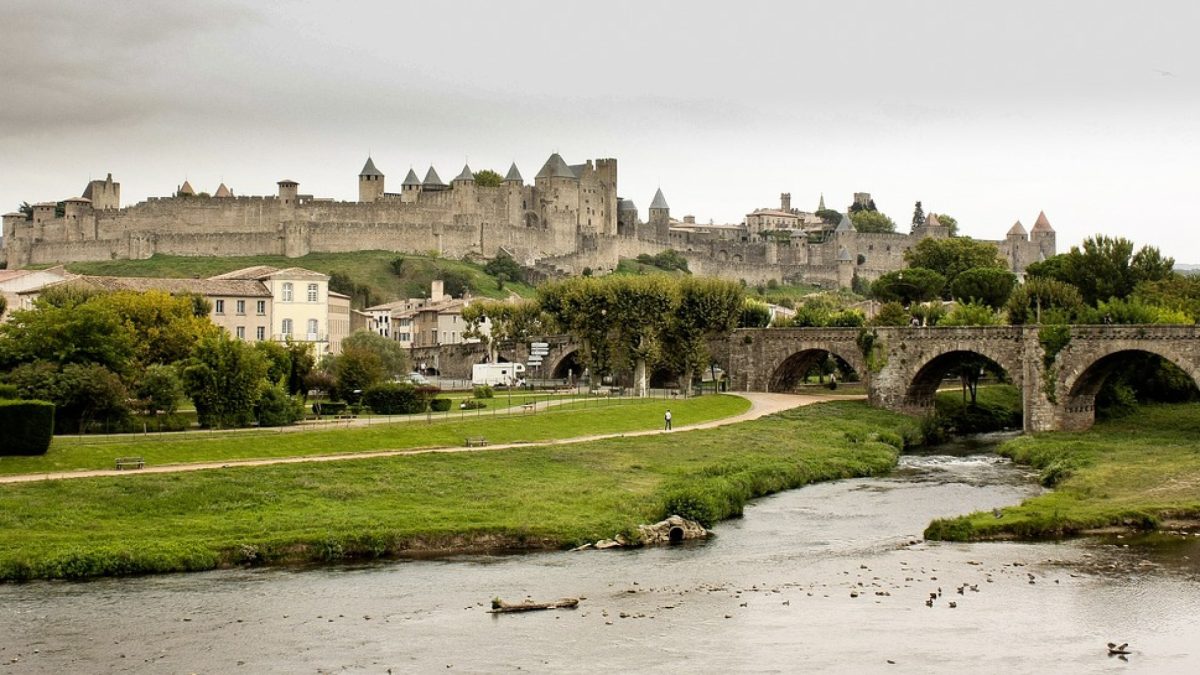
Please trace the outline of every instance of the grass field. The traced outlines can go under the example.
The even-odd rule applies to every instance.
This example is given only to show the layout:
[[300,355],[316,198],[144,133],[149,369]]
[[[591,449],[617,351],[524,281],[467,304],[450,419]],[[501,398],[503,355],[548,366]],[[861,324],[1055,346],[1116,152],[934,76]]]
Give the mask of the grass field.
[[658,429],[665,409],[670,407],[677,427],[739,414],[750,408],[747,400],[733,395],[713,395],[683,400],[646,400],[632,399],[567,403],[532,415],[494,416],[469,413],[440,417],[431,415],[427,424],[421,414],[415,420],[389,424],[382,421],[367,427],[319,428],[289,431],[271,430],[250,430],[229,432],[85,437],[56,437],[46,455],[29,457],[0,457],[0,475],[26,474],[91,469],[112,469],[115,457],[140,456],[150,465],[334,454],[380,450],[462,446],[466,436],[484,436],[491,444],[548,440],[596,434]]
[[7,485],[0,489],[0,579],[69,578],[134,573],[197,570],[237,564],[265,564],[381,557],[414,552],[514,548],[559,548],[635,530],[635,526],[675,512],[709,522],[739,514],[750,498],[816,481],[887,472],[896,462],[898,434],[882,437],[875,430],[910,428],[913,420],[856,402],[837,402],[806,407],[741,424],[707,430],[566,445],[447,455],[421,455],[327,463],[311,463]]
[[1074,433],[1061,432],[1019,437],[1001,447],[999,452],[1040,470],[1042,482],[1055,490],[1002,510],[1000,519],[990,512],[934,521],[925,532],[926,538],[961,541],[1006,538],[1035,539],[1060,537],[1111,526],[1153,529],[1165,521],[1176,519],[1194,521],[1200,518],[1200,404],[1142,406],[1134,415],[1097,424],[1091,431]]
[[[401,298],[429,296],[430,281],[441,277],[445,271],[452,270],[466,275],[470,280],[473,295],[497,298],[509,297],[509,290],[523,296],[532,296],[533,288],[521,283],[507,282],[502,289],[497,286],[496,279],[486,274],[480,265],[456,260],[383,251],[359,251],[343,253],[315,253],[296,258],[277,256],[215,257],[195,257],[156,255],[146,260],[120,260],[69,263],[66,268],[73,273],[93,275],[184,278],[207,277],[255,265],[269,265],[277,267],[300,267],[328,274],[339,272],[347,274],[356,282],[372,287],[374,295],[386,301]],[[398,257],[404,258],[400,276],[394,273],[390,264]]]

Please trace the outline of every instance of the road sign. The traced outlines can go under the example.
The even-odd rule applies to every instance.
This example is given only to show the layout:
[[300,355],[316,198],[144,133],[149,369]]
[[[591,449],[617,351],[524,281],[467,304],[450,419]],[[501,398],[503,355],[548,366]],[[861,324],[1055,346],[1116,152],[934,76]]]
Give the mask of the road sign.
[[531,342],[530,345],[531,349],[536,348],[544,348],[548,349],[550,343],[546,342]]

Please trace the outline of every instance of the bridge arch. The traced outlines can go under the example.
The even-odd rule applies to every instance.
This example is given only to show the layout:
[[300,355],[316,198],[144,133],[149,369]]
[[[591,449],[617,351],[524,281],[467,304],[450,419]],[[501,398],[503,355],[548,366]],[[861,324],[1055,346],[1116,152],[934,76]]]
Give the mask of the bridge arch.
[[985,343],[968,346],[959,346],[934,353],[914,364],[907,379],[907,385],[902,404],[903,408],[916,412],[932,410],[937,390],[946,378],[956,369],[964,367],[978,367],[998,373],[1002,373],[1020,387],[1022,383],[1021,359],[1002,350],[989,348]]
[[1060,392],[1062,411],[1061,428],[1068,430],[1086,430],[1095,423],[1095,398],[1109,377],[1132,357],[1147,355],[1156,356],[1178,367],[1191,378],[1194,385],[1200,388],[1200,360],[1188,358],[1185,354],[1173,348],[1169,343],[1144,341],[1132,342],[1121,342],[1090,348],[1084,353],[1073,353],[1069,348],[1062,353],[1063,366]]
[[581,379],[584,369],[579,348],[574,348],[566,351],[554,362],[552,366],[546,369],[549,378],[554,379],[569,379],[572,377],[576,380]]
[[815,370],[828,358],[833,358],[839,371],[852,374],[861,380],[865,375],[860,354],[829,345],[803,345],[792,351],[775,365],[768,379],[766,390],[770,392],[786,392],[795,389],[796,385],[802,382],[804,377]]

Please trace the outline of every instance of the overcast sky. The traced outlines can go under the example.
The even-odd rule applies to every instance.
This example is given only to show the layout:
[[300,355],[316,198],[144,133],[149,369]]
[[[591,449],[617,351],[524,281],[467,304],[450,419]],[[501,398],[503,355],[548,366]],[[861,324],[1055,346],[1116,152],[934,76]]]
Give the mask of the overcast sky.
[[0,7],[0,210],[80,194],[88,179],[114,173],[126,204],[171,192],[185,179],[209,193],[223,180],[238,194],[272,194],[279,178],[299,180],[302,193],[355,200],[358,174],[369,151],[395,191],[410,166],[422,173],[432,162],[446,181],[469,165],[504,172],[515,159],[528,182],[553,150],[573,164],[595,157],[618,157],[620,192],[644,210],[660,185],[677,217],[693,213],[700,222],[739,222],[752,208],[778,205],[779,192],[791,191],[794,206],[813,210],[822,192],[829,207],[843,209],[856,191],[866,191],[906,232],[914,203],[956,216],[965,235],[999,239],[1017,218],[1029,227],[1043,208],[1059,233],[1060,251],[1099,231],[1158,246],[1181,262],[1200,263],[1200,2],[1049,2],[574,2],[240,2],[233,0],[96,3],[4,0]]

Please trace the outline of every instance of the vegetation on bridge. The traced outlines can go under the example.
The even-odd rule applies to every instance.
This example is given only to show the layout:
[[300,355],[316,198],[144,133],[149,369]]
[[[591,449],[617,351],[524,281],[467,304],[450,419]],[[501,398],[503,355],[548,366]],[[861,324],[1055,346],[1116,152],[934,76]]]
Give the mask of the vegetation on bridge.
[[959,541],[998,539],[1039,539],[1063,537],[1109,527],[1153,529],[1185,521],[1192,525],[1200,524],[1200,451],[1195,440],[1200,436],[1200,404],[1141,406],[1135,414],[1099,423],[1090,431],[1074,433],[1059,432],[1020,437],[1003,445],[998,452],[1040,470],[1042,483],[1055,490],[1000,511],[999,517],[990,512],[934,521],[925,532],[926,538]]

